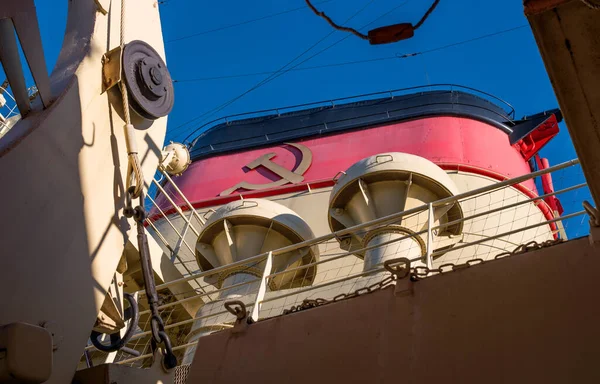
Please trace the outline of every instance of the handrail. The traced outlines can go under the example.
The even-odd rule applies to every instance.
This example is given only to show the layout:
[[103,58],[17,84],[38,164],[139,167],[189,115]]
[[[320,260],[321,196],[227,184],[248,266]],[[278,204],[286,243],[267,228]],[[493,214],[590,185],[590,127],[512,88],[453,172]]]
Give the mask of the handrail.
[[[310,296],[312,292],[334,296],[328,287],[341,287],[333,289],[337,293],[346,287],[345,282],[365,276],[384,271],[381,264],[376,265],[374,269],[367,271],[353,269],[361,262],[352,260],[357,253],[388,245],[417,236],[464,222],[471,222],[480,217],[520,207],[527,204],[543,203],[546,198],[584,188],[586,183],[575,184],[549,193],[506,201],[506,205],[490,207],[465,213],[464,217],[447,222],[433,223],[429,219],[425,229],[374,245],[365,245],[360,249],[340,250],[336,240],[345,235],[390,224],[401,218],[429,210],[430,215],[433,208],[467,200],[501,190],[529,179],[570,167],[580,163],[575,159],[551,167],[443,199],[326,235],[271,251],[273,257],[302,248],[317,246],[321,248],[322,259],[312,261],[308,264],[280,271],[264,271],[262,277],[201,293],[199,288],[190,290],[194,295],[161,305],[158,309],[165,310],[202,297],[208,297],[209,301],[205,303],[213,305],[209,312],[199,312],[191,318],[173,320],[165,329],[170,329],[202,321],[203,326],[209,326],[215,322],[229,321],[222,318],[227,312],[219,305],[227,300],[222,297],[212,300],[210,296],[215,297],[220,293],[233,288],[248,287],[244,296],[251,302],[246,304],[247,308],[256,312],[262,304],[286,299],[297,302]],[[586,214],[585,209],[562,216],[538,220],[537,216],[521,225],[487,233],[481,238],[468,238],[464,242],[455,244],[450,250],[439,248],[428,253],[426,261],[423,256],[413,257],[412,261],[425,261],[433,265],[435,257],[469,247],[488,246],[494,247],[494,241],[505,241],[509,244],[518,244],[510,236],[554,223]],[[260,281],[265,284],[270,279],[289,273],[301,274],[305,269],[319,265],[324,274],[315,284],[299,287],[295,289],[272,292],[266,296],[258,294],[256,288],[249,289]],[[157,289],[161,290],[183,282],[194,280],[217,274],[230,268],[259,261],[268,256],[268,252],[246,259],[159,285]],[[278,314],[279,305],[271,304],[257,313],[258,317],[271,317]],[[151,332],[147,330],[134,335],[131,340],[145,346],[147,338]],[[151,356],[147,354],[129,359],[122,356],[118,364],[128,364]],[[174,346],[177,350],[193,347],[196,341]],[[347,271],[340,275],[338,268],[352,267]],[[493,258],[493,250],[489,251],[485,250],[488,259]],[[497,251],[506,250],[506,245],[502,245]],[[85,350],[93,350],[93,346],[88,346]],[[551,236],[550,232],[543,231],[547,236]],[[328,247],[330,243],[334,244],[333,248]],[[460,257],[460,251],[454,257]],[[172,313],[171,309],[164,313]],[[328,275],[330,270],[334,275]],[[439,260],[438,263],[448,262]]]
[[[338,238],[362,229],[379,225],[386,225],[399,219],[407,215],[423,211],[428,208],[428,203],[402,212],[396,213],[364,223],[343,229],[332,233],[294,244],[272,251],[275,256],[296,250],[301,248],[313,246],[317,244],[334,238]],[[498,189],[520,183],[526,180],[579,164],[579,159],[574,159],[569,161],[541,170],[476,189],[457,195],[442,199],[432,203],[434,207],[436,207]],[[215,274],[233,267],[242,265],[252,262],[261,260],[267,257],[268,251],[264,253],[226,265],[161,284],[155,287],[160,290],[178,284],[206,276]],[[145,292],[139,291],[140,295]]]
[[[190,138],[199,131],[208,126],[219,121],[227,122],[232,118],[238,118],[258,114],[256,118],[271,116],[267,113],[277,113],[272,116],[280,116],[282,111],[306,107],[307,108],[320,106],[324,104],[330,104],[334,106],[336,102],[345,101],[355,99],[357,101],[366,101],[368,97],[390,94],[390,99],[393,99],[395,93],[399,92],[414,91],[424,89],[441,88],[441,90],[448,89],[452,92],[456,89],[459,90],[466,90],[478,93],[494,100],[504,105],[504,109],[507,115],[514,119],[515,117],[515,108],[508,102],[498,97],[486,92],[471,87],[448,83],[416,86],[376,92],[325,100],[288,106],[234,114],[212,120],[201,125],[186,136],[183,142],[187,143]],[[200,133],[192,141],[190,147],[194,146],[197,141],[205,131]]]
[[[286,298],[286,297],[295,296],[321,289],[328,286],[339,284],[343,282],[386,271],[380,264],[373,269],[356,273],[337,279],[337,278],[314,285],[282,293],[250,303],[246,304],[247,309],[258,305]],[[464,244],[453,248],[453,251],[467,247],[476,245],[523,231],[546,225],[551,222],[567,219],[587,214],[585,209],[577,212],[558,218],[537,223],[524,227],[487,237],[483,239]],[[172,328],[187,324],[193,323],[200,320],[227,314],[227,311],[222,311],[188,319],[168,325],[166,328]],[[145,355],[119,361],[118,364],[125,364],[151,356]],[[132,337],[131,342],[150,335],[151,331],[147,331],[136,334]],[[195,345],[196,341],[179,346],[180,349]],[[272,277],[284,273],[289,273],[289,270],[269,275],[263,277]],[[210,293],[215,293],[224,290],[232,289],[228,287]],[[411,259],[412,262],[421,260],[421,257]],[[244,285],[249,284],[249,282],[245,282],[236,285]],[[384,242],[376,246],[385,246]],[[406,236],[409,237],[415,236],[415,234]],[[347,256],[354,252],[348,252]],[[328,260],[324,262],[330,262],[334,260]],[[399,240],[395,239],[389,243]],[[223,299],[218,301],[227,301]]]

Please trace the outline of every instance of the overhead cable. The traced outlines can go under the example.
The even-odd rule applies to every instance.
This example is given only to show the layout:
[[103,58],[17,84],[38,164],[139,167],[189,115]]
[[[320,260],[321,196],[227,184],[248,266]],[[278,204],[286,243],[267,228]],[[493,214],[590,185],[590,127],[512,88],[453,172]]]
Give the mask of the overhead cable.
[[[383,61],[402,59],[430,53],[470,43],[476,41],[504,34],[528,27],[528,24],[515,27],[491,33],[453,43],[421,51],[404,54],[399,54],[392,56],[386,56],[377,58],[349,61],[311,66],[296,68],[291,68],[287,70],[287,72],[313,70],[332,67],[337,67]],[[262,72],[244,73],[243,74],[216,76],[175,80],[174,83],[182,83],[197,82],[217,80],[248,77],[274,74],[278,71],[266,71]]]
[[318,16],[327,21],[330,26],[337,30],[348,32],[364,40],[369,41],[371,45],[380,44],[384,44],[391,43],[410,38],[414,36],[414,31],[421,27],[437,6],[441,0],[434,0],[432,4],[420,20],[414,26],[409,23],[403,23],[384,26],[371,30],[366,34],[360,32],[354,28],[342,26],[336,23],[322,11],[320,11],[312,4],[310,0],[305,0],[309,8]]
[[[265,79],[265,82],[261,85],[263,85],[287,73],[291,70],[305,63],[315,57],[330,49],[350,37],[352,35],[347,35],[324,48],[298,63],[291,67],[283,71],[277,71],[269,78]],[[408,0],[394,7],[385,13],[379,16],[375,19],[361,28],[361,29],[366,28],[383,18],[392,13],[409,2],[411,0]],[[200,126],[187,135],[184,142],[194,134],[201,126]],[[359,10],[356,14],[351,17],[352,18],[358,14],[362,10]],[[366,8],[370,3],[365,6]]]
[[[302,6],[300,7],[294,8],[270,14],[265,15],[260,17],[248,20],[233,24],[231,24],[216,28],[199,32],[192,34],[179,37],[168,40],[166,40],[166,43],[170,43],[188,39],[212,33],[245,25],[264,20],[272,18],[297,11],[306,9],[306,7]],[[336,0],[325,0],[318,3],[319,4],[323,4],[331,2]]]
[[[291,65],[297,60],[306,54],[334,33],[336,31],[330,31],[330,32],[294,58],[272,74],[239,95],[216,107],[175,127],[170,133],[174,134],[175,130],[195,121],[196,121],[205,117],[209,117],[229,106],[249,93],[257,89],[263,85],[280,76],[280,74],[287,73],[286,68]],[[352,19],[361,13],[371,4],[376,0],[371,0],[351,16],[347,21]],[[296,65],[296,66],[306,62],[306,60]],[[313,54],[309,59],[315,56]]]

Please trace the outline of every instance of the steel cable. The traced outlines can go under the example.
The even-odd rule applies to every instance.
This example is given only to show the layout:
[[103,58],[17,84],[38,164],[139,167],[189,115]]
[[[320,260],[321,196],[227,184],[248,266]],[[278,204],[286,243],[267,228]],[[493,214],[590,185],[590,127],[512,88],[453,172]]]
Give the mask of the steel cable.
[[[123,110],[125,122],[125,132],[128,157],[128,163],[126,181],[126,189],[129,190],[133,183],[134,189],[132,197],[137,199],[141,196],[143,189],[143,175],[138,155],[136,141],[135,130],[131,122],[130,109],[127,90],[123,81],[121,81],[119,85],[121,93],[123,106]],[[125,46],[125,0],[121,0],[120,31],[120,45],[122,52]]]

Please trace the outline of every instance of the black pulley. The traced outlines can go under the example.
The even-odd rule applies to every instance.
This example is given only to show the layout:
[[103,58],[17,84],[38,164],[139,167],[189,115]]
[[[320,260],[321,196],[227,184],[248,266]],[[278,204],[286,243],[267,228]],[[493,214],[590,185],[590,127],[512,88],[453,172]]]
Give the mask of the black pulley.
[[172,79],[166,66],[163,60],[153,48],[143,41],[135,40],[125,45],[122,56],[123,79],[127,87],[129,98],[131,108],[135,110],[138,114],[147,119],[154,120],[167,115],[172,109],[174,101],[174,91]]

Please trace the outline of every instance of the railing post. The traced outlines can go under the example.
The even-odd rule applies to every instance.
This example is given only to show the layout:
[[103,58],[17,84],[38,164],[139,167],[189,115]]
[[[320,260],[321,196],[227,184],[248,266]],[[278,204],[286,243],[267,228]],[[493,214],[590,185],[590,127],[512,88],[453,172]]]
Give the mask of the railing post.
[[427,233],[426,256],[426,264],[427,268],[432,269],[433,267],[432,252],[433,240],[432,227],[434,218],[433,211],[433,206],[431,202],[428,205],[428,212]]
[[272,252],[270,251],[267,256],[265,268],[262,277],[259,289],[256,296],[255,304],[254,304],[251,316],[254,321],[257,321],[259,318],[259,312],[261,303],[263,300],[266,293],[267,283],[267,277],[271,274],[272,266]]
[[177,241],[171,257],[171,261],[173,262],[176,260],[185,237],[191,225],[191,220],[193,217],[193,211],[190,215],[189,221],[186,221],[182,232]]
[[199,215],[196,210],[191,203],[180,189],[164,169],[160,169],[161,174],[164,176],[177,192],[180,196],[185,202],[192,213],[193,213],[192,216],[196,216],[199,222],[203,225],[205,224],[205,220],[201,217]]

